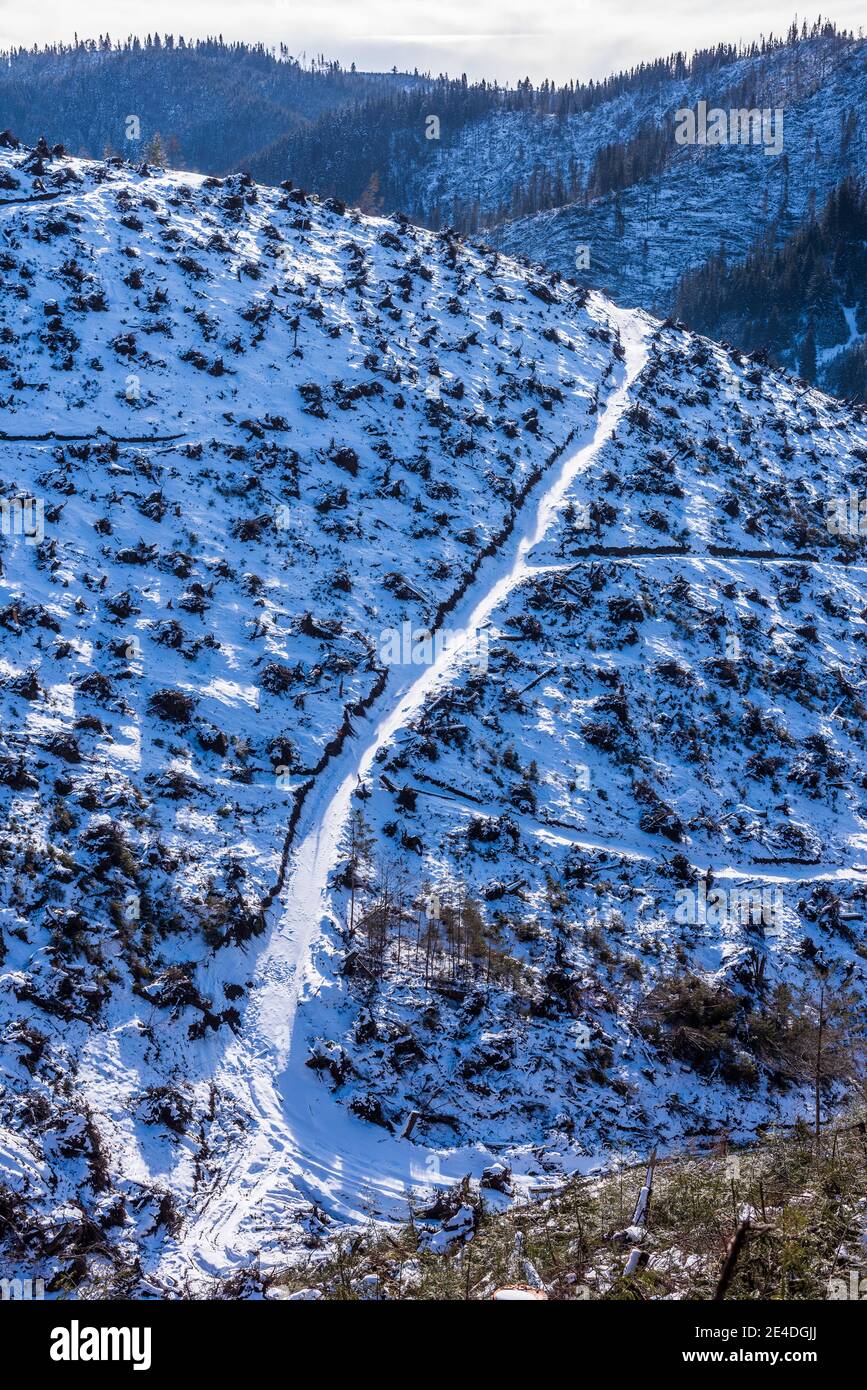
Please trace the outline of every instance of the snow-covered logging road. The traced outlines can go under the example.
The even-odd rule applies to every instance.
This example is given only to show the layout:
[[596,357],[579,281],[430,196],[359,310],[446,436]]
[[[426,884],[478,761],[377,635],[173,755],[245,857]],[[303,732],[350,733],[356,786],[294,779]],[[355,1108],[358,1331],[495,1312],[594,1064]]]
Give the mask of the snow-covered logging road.
[[[417,714],[432,691],[447,680],[463,649],[451,641],[432,664],[390,666],[387,686],[365,720],[309,791],[296,829],[283,892],[271,911],[277,919],[257,962],[243,1029],[220,1059],[214,1080],[252,1118],[243,1139],[188,1223],[175,1248],[164,1255],[159,1274],[171,1281],[226,1272],[260,1248],[266,1255],[299,1207],[313,1201],[334,1217],[355,1221],[371,1213],[405,1212],[408,1189],[433,1180],[450,1181],[481,1170],[493,1155],[476,1147],[433,1154],[353,1116],[333,1101],[307,1062],[309,1036],[329,1030],[326,985],[334,919],[329,900],[329,876],[338,857],[355,787],[369,772],[378,752]],[[555,519],[571,485],[615,431],[645,364],[655,323],[644,315],[610,308],[611,326],[619,331],[624,353],[616,384],[588,424],[586,440],[551,468],[528,494],[506,546],[483,562],[472,585],[444,622],[450,631],[473,635],[531,570],[531,554]]]

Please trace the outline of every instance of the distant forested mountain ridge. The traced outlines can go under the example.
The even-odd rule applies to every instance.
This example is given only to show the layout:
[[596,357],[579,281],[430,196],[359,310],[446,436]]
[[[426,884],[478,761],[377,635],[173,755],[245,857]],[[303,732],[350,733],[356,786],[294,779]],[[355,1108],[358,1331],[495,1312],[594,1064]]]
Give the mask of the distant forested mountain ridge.
[[[260,45],[223,42],[222,37],[195,41],[156,34],[115,43],[108,37],[31,50],[17,49],[0,54],[0,125],[10,127],[19,138],[34,144],[42,133],[64,144],[73,154],[99,158],[109,149],[135,161],[158,134],[170,165],[215,174],[225,173],[249,152],[271,144],[278,136],[307,124],[332,108],[357,103],[413,78],[359,73],[318,57],[306,67],[283,46],[275,53]],[[128,117],[137,116],[141,134],[129,136]]]
[[732,60],[735,50],[722,46],[688,59],[680,52],[595,81],[557,85],[547,79],[535,87],[528,78],[509,88],[484,80],[470,84],[466,78],[425,78],[369,96],[362,109],[331,109],[313,125],[285,135],[249,158],[251,172],[264,182],[277,183],[288,175],[312,188],[356,202],[366,201],[388,211],[402,210],[423,224],[438,228],[448,221],[463,233],[570,201],[600,181],[602,171],[579,160],[575,134],[614,136],[625,111],[638,101],[655,98],[673,80],[683,80],[690,71],[709,71]]
[[[540,212],[580,209],[659,182],[689,154],[674,141],[674,111],[702,99],[734,106],[800,101],[824,86],[858,41],[826,21],[811,27],[793,25],[786,37],[740,45],[720,44],[688,55],[680,51],[597,81],[562,84],[519,82],[516,87],[441,77],[371,94],[361,107],[327,110],[316,123],[283,135],[262,151],[250,151],[246,164],[257,179],[274,184],[287,177],[319,192],[386,212],[400,210],[433,229],[449,224],[464,233],[487,231]],[[519,228],[518,240],[545,232],[544,218],[537,228]],[[573,248],[560,270],[574,269]]]

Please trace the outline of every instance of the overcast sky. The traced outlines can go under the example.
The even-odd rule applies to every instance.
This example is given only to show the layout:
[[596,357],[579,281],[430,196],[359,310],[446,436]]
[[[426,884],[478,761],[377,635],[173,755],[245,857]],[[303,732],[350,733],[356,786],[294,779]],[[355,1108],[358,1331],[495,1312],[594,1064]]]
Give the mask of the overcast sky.
[[[681,49],[686,51],[719,41],[735,41],[786,30],[794,14],[794,4],[768,0],[730,0],[724,5],[703,0],[551,0],[543,5],[513,0],[299,0],[171,0],[11,0],[0,0],[0,47],[95,35],[108,31],[114,39],[155,30],[192,37],[222,32],[223,37],[286,44],[292,54],[320,54],[369,69],[404,68],[513,81],[528,74],[533,80],[599,77],[638,61]],[[836,0],[830,12],[838,24],[857,30],[865,19],[864,0]]]

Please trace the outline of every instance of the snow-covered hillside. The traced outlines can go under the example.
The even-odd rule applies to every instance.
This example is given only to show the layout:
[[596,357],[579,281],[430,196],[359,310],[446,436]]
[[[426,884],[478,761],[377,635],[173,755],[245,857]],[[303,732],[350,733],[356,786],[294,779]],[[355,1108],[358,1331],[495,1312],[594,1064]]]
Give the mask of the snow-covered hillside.
[[[184,1198],[214,1176],[202,1168],[212,1125],[232,1126],[210,1081],[218,1056],[244,1017],[247,979],[278,879],[287,832],[311,780],[326,768],[388,676],[379,637],[401,621],[429,622],[468,584],[484,553],[507,540],[526,489],[604,401],[617,365],[615,332],[606,305],[440,238],[309,202],[295,190],[258,190],[247,182],[157,177],[11,146],[3,152],[0,240],[4,512],[2,630],[4,876],[2,1009],[9,1076],[4,1112],[33,1195],[72,1199],[89,1170],[91,1188],[115,1195],[119,1178]],[[145,1196],[139,1230],[154,1222]]]
[[[799,988],[815,961],[845,973],[838,997],[859,988],[863,842],[863,538],[827,526],[828,506],[867,486],[867,427],[859,416],[719,348],[484,250],[283,189],[85,163],[7,142],[0,159],[0,453],[4,462],[0,688],[3,897],[0,909],[0,1206],[11,1262],[70,1286],[101,1273],[113,1288],[165,1288],[316,1241],[335,1218],[404,1210],[410,1188],[482,1173],[501,1154],[528,1187],[604,1158],[614,1145],[638,1148],[797,1110],[800,1078],[782,1057],[780,981]],[[759,922],[675,915],[718,885],[780,890],[783,910]]]
[[[863,539],[829,533],[828,499],[845,496],[867,460],[864,423],[853,428],[839,408],[673,328],[659,333],[621,424],[564,491],[559,512],[493,610],[487,670],[463,669],[445,692],[435,691],[375,764],[361,792],[375,844],[401,844],[414,836],[435,849],[409,871],[441,903],[432,948],[446,997],[430,1001],[412,927],[401,972],[390,932],[380,987],[364,996],[365,1031],[346,1047],[340,1090],[374,1088],[386,1118],[395,1119],[414,1102],[425,1112],[436,1094],[461,1128],[486,1140],[531,1138],[545,1131],[556,1158],[617,1142],[648,1150],[677,1136],[743,1131],[790,1110],[771,1028],[779,984],[803,985],[816,962],[839,961],[848,979],[859,979],[867,869],[863,718],[865,642]],[[741,1017],[702,1038],[702,1001],[692,999],[691,1039],[669,1009],[671,990],[697,991],[700,978],[740,994]],[[401,1059],[384,1087],[378,1060],[385,1042]],[[386,862],[369,864],[376,903],[381,901]],[[463,980],[464,955],[475,963],[474,990],[447,988]],[[411,1050],[400,1041],[408,1017],[417,1021]]]

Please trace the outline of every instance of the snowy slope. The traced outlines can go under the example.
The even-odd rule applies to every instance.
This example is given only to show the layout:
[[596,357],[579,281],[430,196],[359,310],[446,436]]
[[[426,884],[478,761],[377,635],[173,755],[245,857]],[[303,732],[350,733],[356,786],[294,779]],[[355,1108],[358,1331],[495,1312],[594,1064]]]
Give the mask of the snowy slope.
[[[825,504],[851,481],[849,448],[864,452],[866,428],[829,403],[684,334],[624,315],[625,378],[592,434],[543,489],[515,544],[485,567],[453,619],[458,629],[490,631],[490,667],[481,675],[472,643],[418,673],[402,672],[304,811],[279,924],[260,960],[250,1021],[257,1066],[250,1075],[248,1039],[227,1058],[222,1081],[258,1116],[255,1131],[233,1154],[229,1180],[207,1201],[164,1270],[176,1278],[190,1260],[214,1274],[251,1247],[278,1259],[293,1243],[280,1217],[295,1210],[314,1248],[330,1228],[327,1219],[401,1214],[412,1190],[426,1191],[507,1159],[515,1185],[533,1190],[611,1155],[729,1134],[743,1138],[774,1117],[790,1121],[805,1105],[770,1042],[782,983],[798,991],[816,967],[839,965],[861,1001],[861,922],[866,889],[861,711],[864,624],[862,548],[828,532]],[[714,1038],[719,1051],[699,1061],[649,1017],[661,988],[687,970],[739,1004],[738,1030]],[[349,904],[345,831],[354,807],[362,806],[371,846],[358,860],[356,902]],[[726,893],[724,919],[677,920],[681,893]],[[467,930],[455,958],[454,921],[476,907],[488,932],[481,952]],[[660,544],[661,513],[672,515],[671,536]],[[751,504],[733,516],[733,496]],[[308,1221],[298,1193],[314,1204]]]
[[[45,538],[3,535],[0,626],[4,894],[0,919],[1,1193],[13,1262],[66,1281],[165,1291],[315,1242],[338,1219],[404,1211],[410,1189],[481,1173],[502,1152],[527,1187],[604,1160],[614,1146],[644,1148],[798,1112],[799,1088],[775,1071],[753,1035],[781,979],[798,984],[818,954],[860,990],[858,919],[863,895],[863,540],[828,530],[827,503],[865,486],[867,428],[861,418],[694,337],[455,240],[245,182],[192,179],[7,149],[0,221],[3,497],[42,501]],[[737,1001],[714,1072],[676,1041],[655,990],[684,967]],[[768,923],[676,921],[677,889],[716,882],[782,887],[783,910]],[[382,638],[405,622],[480,638],[388,660]]]
[[[863,474],[866,432],[838,407],[672,328],[659,334],[621,425],[567,489],[557,521],[528,555],[529,568],[493,608],[489,668],[458,675],[446,699],[430,700],[371,772],[365,811],[379,844],[417,835],[429,850],[410,870],[412,881],[436,886],[442,904],[476,903],[499,926],[499,947],[522,966],[510,1008],[491,982],[483,951],[452,1000],[449,924],[437,924],[438,974],[447,987],[432,1012],[411,937],[402,974],[389,944],[385,987],[366,1000],[378,1041],[395,1037],[406,1018],[424,1020],[418,1050],[378,1094],[387,1118],[438,1083],[464,1128],[481,1137],[559,1135],[566,1150],[633,1142],[646,1150],[677,1135],[744,1131],[798,1106],[755,1040],[777,984],[803,985],[816,961],[838,961],[850,979],[860,980],[867,864],[863,723],[865,541],[828,532],[827,506]],[[743,1026],[706,1070],[649,1044],[647,1009],[657,984],[687,969],[742,993]],[[377,1066],[375,1045],[356,1035],[340,1091],[372,1086]],[[701,912],[699,895],[722,889],[722,910]],[[697,911],[678,917],[692,893]]]
[[[469,582],[484,552],[510,534],[525,490],[605,399],[617,361],[608,307],[452,242],[315,204],[293,191],[165,177],[15,148],[3,152],[0,218],[2,448],[5,509],[2,579],[2,780],[4,805],[3,1028],[9,1079],[3,1117],[13,1134],[29,1123],[30,1186],[49,1206],[79,1195],[90,1221],[96,1193],[133,1193],[141,1211],[123,1218],[137,1234],[175,1224],[162,1192],[183,1200],[209,1178],[207,1127],[243,1124],[212,1084],[217,1058],[242,1021],[255,940],[266,930],[265,907],[277,888],[286,835],[305,793],[390,676],[381,654],[381,632],[404,621],[427,622]],[[43,537],[15,535],[15,499],[41,507]],[[57,1249],[75,1249],[74,1232]]]

